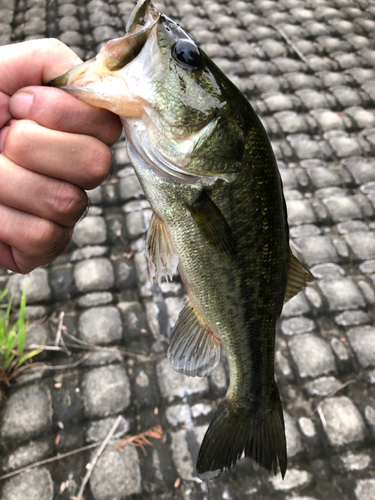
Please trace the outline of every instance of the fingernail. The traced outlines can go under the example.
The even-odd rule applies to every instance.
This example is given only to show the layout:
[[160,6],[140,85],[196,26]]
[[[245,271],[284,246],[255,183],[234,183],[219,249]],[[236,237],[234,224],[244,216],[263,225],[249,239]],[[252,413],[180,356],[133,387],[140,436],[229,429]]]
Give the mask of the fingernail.
[[28,115],[33,102],[34,98],[33,94],[24,91],[20,91],[13,96],[10,102],[10,111],[14,117],[20,119],[27,118]]
[[4,126],[4,127],[0,129],[0,153],[2,153],[4,145],[5,139],[6,136],[9,130],[10,126]]

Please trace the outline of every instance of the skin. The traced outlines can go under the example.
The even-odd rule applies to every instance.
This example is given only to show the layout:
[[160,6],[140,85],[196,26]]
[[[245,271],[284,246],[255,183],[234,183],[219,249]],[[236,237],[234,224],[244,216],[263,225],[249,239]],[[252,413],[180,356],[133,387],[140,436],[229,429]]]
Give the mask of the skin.
[[121,135],[121,124],[118,117],[106,110],[93,107],[58,89],[41,86],[82,61],[64,44],[54,39],[30,41],[0,48],[0,267],[24,274],[39,266],[49,263],[68,248],[75,224],[85,212],[87,205],[87,196],[84,190],[92,189],[99,185],[108,174],[112,164],[111,146]]

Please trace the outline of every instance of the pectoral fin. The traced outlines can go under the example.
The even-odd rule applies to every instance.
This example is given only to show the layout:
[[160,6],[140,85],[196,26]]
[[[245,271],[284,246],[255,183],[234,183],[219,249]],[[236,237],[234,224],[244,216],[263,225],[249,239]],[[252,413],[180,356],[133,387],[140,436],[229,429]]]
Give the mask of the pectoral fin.
[[204,188],[198,198],[193,205],[187,206],[192,215],[200,231],[203,235],[208,243],[214,250],[219,251],[229,256],[234,256],[236,252],[236,248],[235,239],[231,229],[222,213],[212,200],[206,190]]
[[209,375],[218,363],[220,358],[220,341],[203,323],[197,315],[193,307],[188,303],[180,313],[178,320],[173,329],[168,350],[168,357],[173,368],[177,371],[183,373],[188,376],[197,376],[201,377]]
[[153,213],[147,234],[146,245],[146,256],[148,260],[150,278],[151,282],[154,276],[160,286],[162,276],[172,279],[173,274],[176,272],[178,263],[178,256],[176,252],[172,238],[164,221],[155,213]]
[[284,300],[284,304],[293,297],[307,285],[308,283],[313,281],[314,279],[313,275],[304,267],[292,253],[289,249],[289,263],[288,280]]

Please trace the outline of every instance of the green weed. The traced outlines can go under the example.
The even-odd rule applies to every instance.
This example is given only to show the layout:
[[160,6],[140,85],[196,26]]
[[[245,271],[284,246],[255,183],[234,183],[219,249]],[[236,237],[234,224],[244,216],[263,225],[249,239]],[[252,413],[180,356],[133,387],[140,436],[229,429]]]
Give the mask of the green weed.
[[[26,304],[26,290],[24,290],[21,299],[19,314],[18,319],[11,325],[10,318],[12,307],[13,297],[9,298],[7,303],[0,310],[0,382],[4,382],[7,384],[24,369],[25,363],[29,362],[31,358],[42,352],[42,348],[34,349],[29,349],[26,344],[26,339],[28,327],[28,322],[25,318]],[[8,290],[4,290],[0,295],[0,306],[8,294]]]

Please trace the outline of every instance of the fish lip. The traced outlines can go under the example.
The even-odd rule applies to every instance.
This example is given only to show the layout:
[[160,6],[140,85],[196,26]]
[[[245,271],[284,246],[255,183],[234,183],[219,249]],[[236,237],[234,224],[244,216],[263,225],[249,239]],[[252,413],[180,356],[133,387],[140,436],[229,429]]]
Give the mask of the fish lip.
[[[84,90],[86,86],[73,85],[81,75],[89,74],[92,66],[95,62],[101,62],[107,71],[115,72],[128,64],[137,57],[142,50],[149,35],[154,27],[160,20],[161,15],[153,5],[151,0],[139,0],[132,12],[126,27],[126,33],[124,37],[108,41],[102,48],[96,57],[78,65],[47,83],[47,86],[56,87],[66,91],[71,91]],[[73,83],[70,86],[69,82]]]

